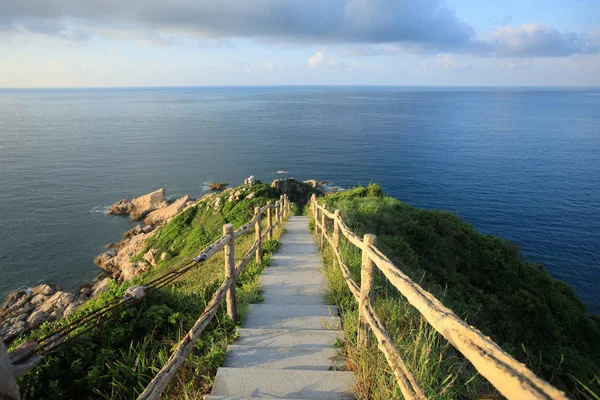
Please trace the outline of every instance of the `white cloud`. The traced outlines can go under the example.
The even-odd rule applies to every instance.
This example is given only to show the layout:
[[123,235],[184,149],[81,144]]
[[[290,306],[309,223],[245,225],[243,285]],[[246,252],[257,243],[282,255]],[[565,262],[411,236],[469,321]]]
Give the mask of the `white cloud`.
[[58,59],[54,53],[53,52],[51,56],[48,60],[48,63],[53,70],[57,72],[63,72],[65,71],[66,61]]
[[548,25],[533,22],[528,24],[523,24],[518,26],[508,25],[496,28],[480,42],[484,46],[484,51],[497,56],[526,57],[548,57],[567,56],[575,54],[597,53],[600,49],[600,43],[592,32],[587,34],[563,33]]
[[446,70],[470,69],[471,65],[456,59],[456,57],[452,54],[446,53],[438,54],[435,59],[435,63],[439,66]]
[[323,64],[324,60],[324,56],[321,52],[317,51],[315,54],[308,59],[308,67],[311,68],[316,68]]

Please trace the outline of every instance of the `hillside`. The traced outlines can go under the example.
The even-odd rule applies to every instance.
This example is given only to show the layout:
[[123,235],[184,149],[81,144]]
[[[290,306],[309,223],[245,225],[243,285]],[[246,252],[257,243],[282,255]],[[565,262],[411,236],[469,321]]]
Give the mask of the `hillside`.
[[[109,322],[94,330],[81,336],[51,355],[44,357],[41,363],[21,378],[19,383],[27,398],[92,398],[129,399],[137,397],[168,358],[173,345],[177,343],[204,310],[213,293],[223,279],[222,257],[218,254],[172,283],[148,295],[145,300],[114,315]],[[113,282],[109,284],[109,290],[94,297],[66,319],[56,324],[46,323],[25,337],[20,337],[14,344],[41,337],[85,312],[99,307],[122,295],[128,286],[142,285],[189,261],[206,246],[222,236],[223,224],[232,223],[236,229],[252,218],[255,208],[278,199],[282,192],[276,187],[257,182],[239,186],[232,190],[206,195],[149,236],[143,249],[132,257],[133,263],[151,250],[158,255],[155,267],[124,283]],[[169,390],[178,397],[185,396],[195,398],[207,392],[212,378],[223,359],[227,345],[234,337],[237,321],[230,321],[222,309],[200,338],[193,354],[189,357]],[[243,317],[248,302],[260,297],[257,277],[269,261],[271,252],[279,245],[275,239],[282,233],[277,229],[274,240],[264,243],[264,263],[258,266],[252,260],[238,279],[239,320]],[[254,244],[253,234],[239,237],[236,243],[236,258],[242,255]],[[308,194],[308,185],[302,185]]]
[[[600,337],[599,318],[590,315],[571,287],[565,283],[551,278],[542,266],[525,260],[517,245],[489,235],[483,235],[452,213],[435,210],[421,210],[384,195],[380,187],[373,184],[368,187],[360,187],[326,197],[320,201],[326,203],[329,210],[340,209],[344,220],[352,231],[360,235],[368,233],[377,235],[377,247],[408,275],[469,323],[488,335],[505,350],[554,385],[573,394],[585,392],[582,383],[597,391],[600,372]],[[485,383],[469,380],[473,373],[464,372],[470,368],[452,348],[425,324],[420,316],[382,276],[377,276],[375,297],[378,301],[378,314],[385,316],[388,332],[393,332],[399,346],[413,363],[416,374],[433,393],[447,392],[450,398],[486,393]],[[371,354],[357,354],[348,348],[348,355],[357,369],[364,373],[363,392],[374,398],[384,395],[393,386],[388,377],[377,374]],[[354,335],[356,306],[333,264],[330,252],[324,250],[333,295],[346,318],[350,338]],[[360,281],[360,253],[350,246],[344,246],[344,256],[356,280]],[[423,362],[425,353],[439,362],[427,366]],[[457,391],[452,395],[443,383],[445,377]]]

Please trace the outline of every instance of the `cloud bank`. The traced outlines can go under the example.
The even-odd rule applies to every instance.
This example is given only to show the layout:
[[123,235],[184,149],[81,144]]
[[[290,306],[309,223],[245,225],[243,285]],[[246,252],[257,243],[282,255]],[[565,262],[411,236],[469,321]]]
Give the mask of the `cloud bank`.
[[195,0],[149,0],[145,1],[99,0],[40,0],[36,1],[2,0],[0,7],[0,32],[10,35],[15,33],[46,35],[68,40],[85,40],[94,35],[142,39],[163,44],[176,44],[202,38],[218,39],[236,37],[262,39],[270,41],[295,42],[322,44],[349,44],[372,45],[391,44],[435,52],[458,52],[505,57],[564,56],[581,53],[595,53],[599,51],[598,41],[593,42],[594,36],[560,32],[549,26],[535,23],[518,26],[503,26],[482,37],[477,36],[473,27],[463,21],[441,0]]

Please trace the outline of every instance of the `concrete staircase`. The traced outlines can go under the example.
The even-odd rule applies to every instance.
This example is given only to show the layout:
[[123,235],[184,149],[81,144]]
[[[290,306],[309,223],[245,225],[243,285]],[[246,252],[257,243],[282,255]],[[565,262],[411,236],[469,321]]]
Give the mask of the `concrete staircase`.
[[291,217],[286,224],[287,233],[282,236],[282,248],[273,256],[271,266],[261,275],[264,303],[252,304],[239,332],[239,338],[234,344],[229,346],[223,366],[218,369],[211,395],[204,397],[211,400],[222,399],[246,399],[269,398],[292,399],[353,399],[352,391],[355,381],[353,373],[336,370],[343,365],[337,357],[337,351],[334,347],[336,340],[342,338],[336,306],[325,305],[324,298],[326,283],[320,271],[321,259],[313,237],[308,231],[308,217]]

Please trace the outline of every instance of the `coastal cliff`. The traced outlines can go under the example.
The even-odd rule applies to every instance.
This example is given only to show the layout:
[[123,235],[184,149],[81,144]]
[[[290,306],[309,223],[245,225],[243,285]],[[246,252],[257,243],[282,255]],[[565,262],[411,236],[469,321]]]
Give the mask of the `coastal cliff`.
[[[73,316],[121,297],[128,286],[141,285],[188,262],[205,246],[220,238],[223,224],[231,223],[237,228],[253,217],[254,207],[260,207],[284,193],[295,201],[298,214],[313,193],[318,194],[331,210],[340,209],[350,228],[358,234],[372,233],[377,235],[378,247],[407,274],[463,318],[489,336],[505,350],[556,386],[582,398],[582,388],[575,379],[587,384],[599,370],[600,327],[597,319],[589,315],[571,288],[551,278],[542,266],[526,262],[516,245],[488,235],[483,235],[452,213],[416,209],[385,195],[379,186],[360,187],[337,193],[323,193],[317,183],[285,179],[266,184],[256,181],[206,195],[197,200],[182,198],[166,204],[155,191],[152,210],[122,207],[145,221],[126,233],[123,239],[101,255],[101,263],[113,277],[106,278],[104,290],[69,313],[69,317],[55,323],[62,326]],[[223,270],[219,258],[205,264],[116,317],[110,323],[81,338],[81,345],[66,347],[21,380],[21,385],[31,397],[69,398],[81,393],[100,393],[106,397],[135,398],[157,369],[162,367],[172,347],[203,311],[222,278]],[[417,366],[417,377],[428,393],[447,392],[447,398],[468,397],[493,397],[497,394],[482,379],[472,379],[473,369],[434,332],[424,327],[421,317],[399,297],[391,294],[381,279],[376,286],[377,310],[396,344]],[[205,335],[180,373],[185,386],[175,382],[167,392],[174,397],[184,392],[195,398],[205,394],[217,367],[221,365],[225,347],[235,334],[235,325],[221,313]],[[384,363],[373,354],[359,354],[344,346],[342,352],[355,369],[364,368],[363,374],[370,379],[365,388],[368,398],[384,398],[395,390]],[[349,338],[355,338],[356,318],[353,298],[330,272],[328,255],[324,253],[326,276]],[[241,277],[239,292],[240,310],[249,301],[260,297],[256,267],[250,267],[247,274]],[[180,210],[157,225],[144,223],[152,214],[163,211],[175,203]],[[355,280],[360,277],[360,254],[343,248]],[[16,344],[51,332],[52,324],[45,324],[17,338]],[[240,255],[253,244],[251,236],[239,244]],[[72,370],[72,381],[60,380],[63,370]],[[419,364],[420,357],[441,361],[433,364]],[[276,241],[266,247],[276,248]]]

